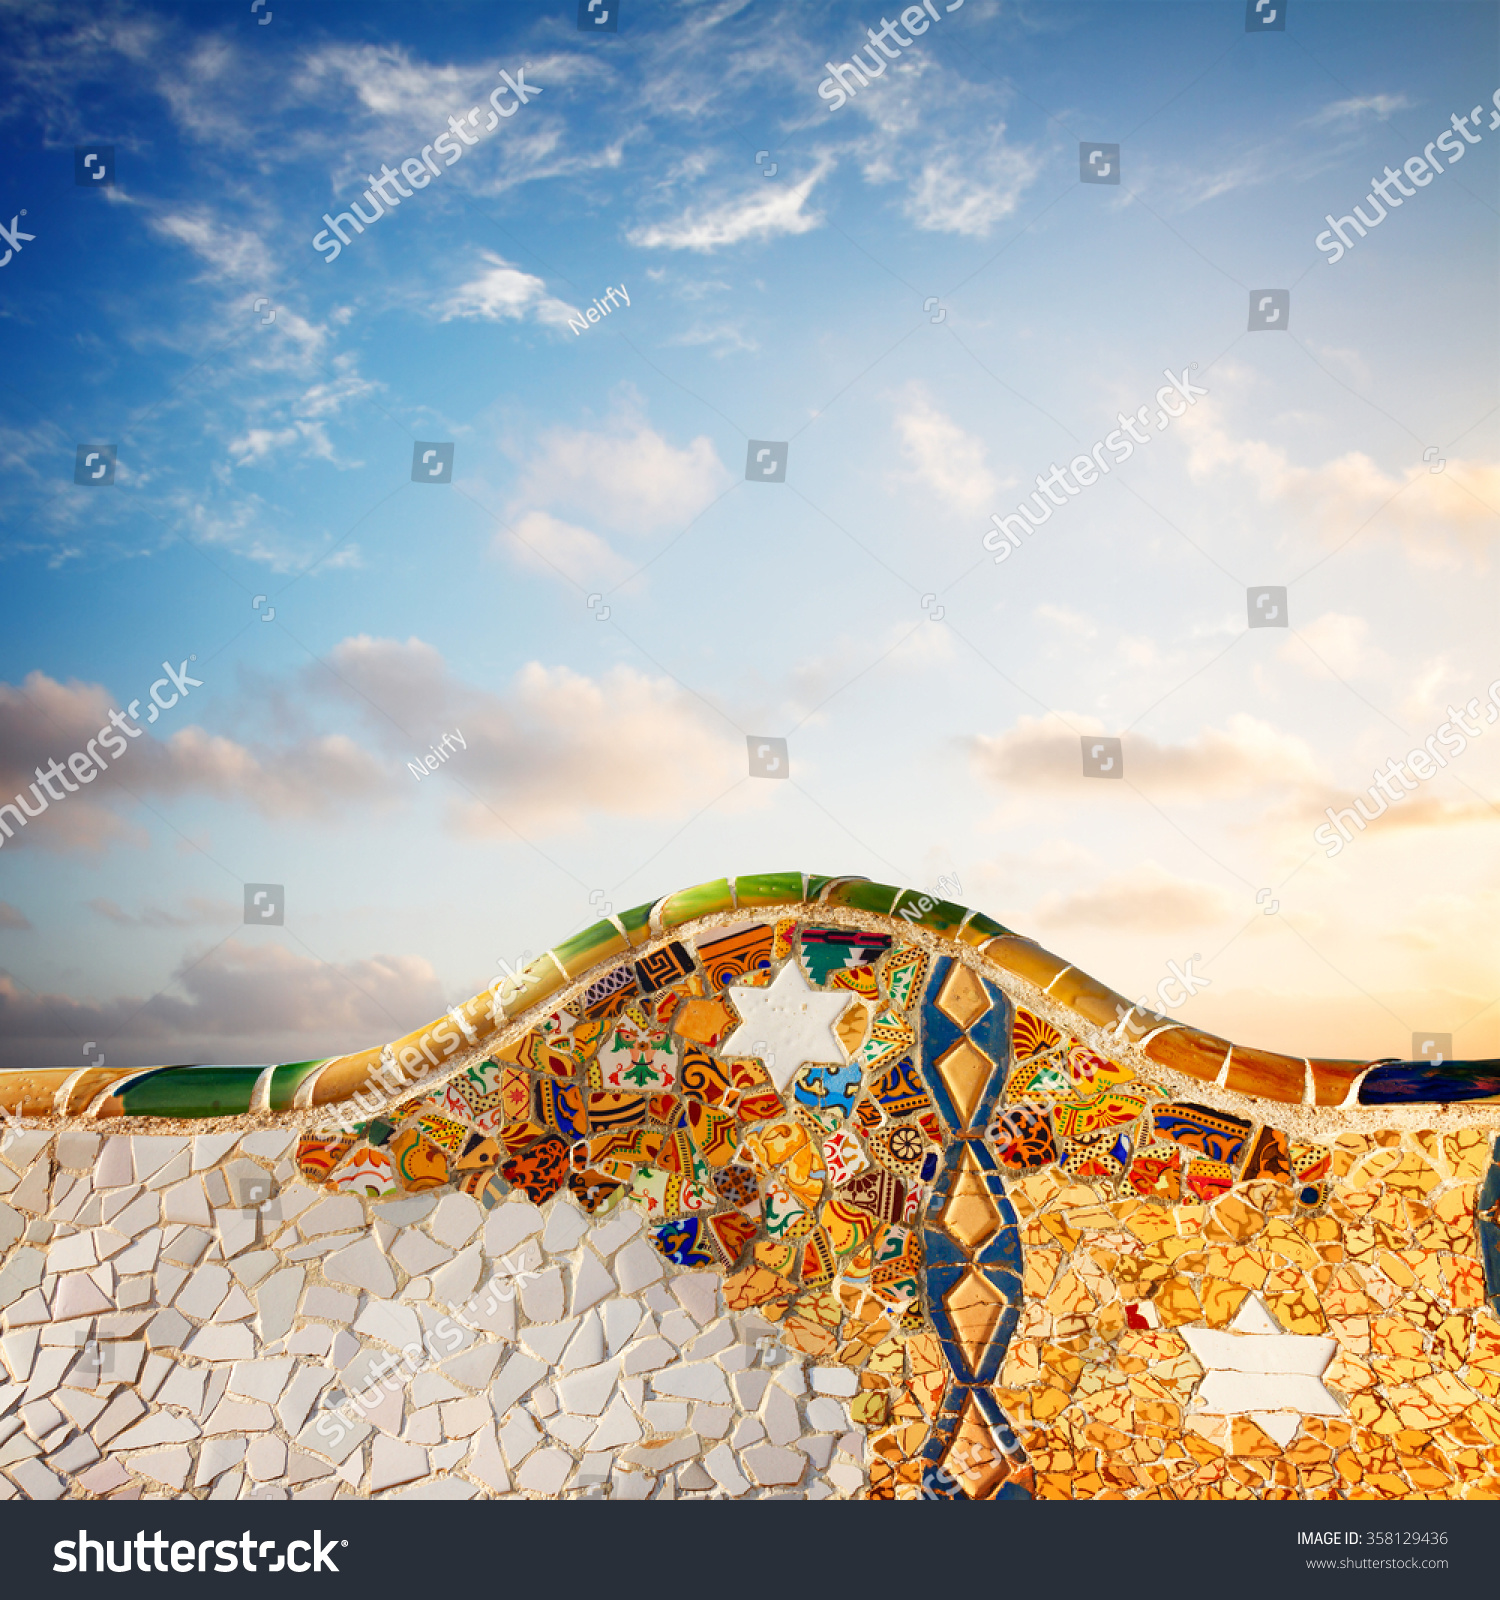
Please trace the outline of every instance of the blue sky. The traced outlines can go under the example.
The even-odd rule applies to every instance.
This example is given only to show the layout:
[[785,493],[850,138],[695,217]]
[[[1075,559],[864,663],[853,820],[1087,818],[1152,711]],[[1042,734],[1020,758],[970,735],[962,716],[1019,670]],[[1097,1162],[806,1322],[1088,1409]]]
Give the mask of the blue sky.
[[[1496,801],[1500,722],[1330,860],[1312,831],[1493,682],[1497,516],[1495,11],[1490,6],[1290,5],[1286,30],[1247,35],[1243,5],[961,5],[897,51],[885,74],[835,111],[817,85],[883,22],[873,9],[624,3],[618,35],[580,34],[573,6],[351,6],[270,0],[267,6],[5,6],[4,213],[32,235],[2,270],[0,801],[190,655],[201,682],[103,774],[0,844],[0,1027],[6,1066],[165,1061],[301,1059],[390,1037],[598,915],[719,874],[797,866],[927,886],[943,873],[974,903],[1134,995],[1191,955],[1213,981],[1178,1014],[1243,1041],[1306,1052],[1406,1056],[1414,1030],[1452,1031],[1460,1056],[1500,1055]],[[1168,368],[1208,392],[998,564],[983,543],[990,521],[1156,396]],[[1332,264],[1315,236],[1476,105],[1479,140]],[[474,106],[477,143],[328,262],[313,235]],[[1246,630],[1248,585],[1287,585],[1290,627]],[[1124,783],[1082,777],[1082,738],[1123,737]],[[284,926],[244,926],[243,883],[285,884]],[[788,739],[790,781],[748,776],[746,735]],[[786,483],[746,482],[748,440],[788,441]],[[90,192],[73,182],[76,145],[113,145],[115,181]],[[1119,143],[1121,183],[1080,183],[1080,142]],[[414,441],[454,444],[451,484],[412,482]],[[78,445],[118,447],[112,487],[73,484]],[[489,92],[517,70],[539,94],[485,131]],[[1252,293],[1290,290],[1287,330],[1246,331]],[[578,334],[568,319],[622,285],[630,301]],[[419,782],[407,765],[455,730],[452,758]]]

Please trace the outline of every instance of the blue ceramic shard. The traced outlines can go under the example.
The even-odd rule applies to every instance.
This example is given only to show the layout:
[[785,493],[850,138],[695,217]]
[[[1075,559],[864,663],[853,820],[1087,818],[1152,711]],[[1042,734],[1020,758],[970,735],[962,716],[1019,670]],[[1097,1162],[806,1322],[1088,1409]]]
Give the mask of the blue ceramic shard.
[[1495,1220],[1496,1208],[1500,1200],[1500,1139],[1497,1139],[1492,1152],[1492,1162],[1476,1198],[1476,1214],[1480,1252],[1486,1280],[1486,1296],[1492,1309],[1500,1316],[1500,1227]]
[[1500,1097],[1500,1061],[1486,1060],[1471,1062],[1447,1062],[1437,1065],[1419,1062],[1389,1063],[1371,1068],[1361,1084],[1358,1097],[1360,1105],[1384,1105],[1431,1102],[1462,1102]]

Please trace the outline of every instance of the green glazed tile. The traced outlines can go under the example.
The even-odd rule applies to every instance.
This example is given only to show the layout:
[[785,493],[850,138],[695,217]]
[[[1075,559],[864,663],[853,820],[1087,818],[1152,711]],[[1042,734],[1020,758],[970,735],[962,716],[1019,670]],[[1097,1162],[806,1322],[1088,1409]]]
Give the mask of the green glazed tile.
[[318,1060],[280,1065],[276,1067],[271,1079],[268,1102],[271,1111],[282,1111],[292,1108],[295,1092],[307,1078],[329,1058],[323,1058]]
[[629,909],[617,915],[616,919],[628,936],[632,947],[636,947],[649,941],[652,936],[650,925],[650,915],[655,902],[649,902]]
[[124,1090],[122,1101],[125,1114],[133,1116],[156,1116],[190,1118],[238,1115],[248,1110],[252,1091],[264,1067],[170,1067],[139,1081]]
[[960,941],[977,948],[994,937],[1010,934],[1010,930],[990,917],[980,912],[970,912],[969,917],[957,936]]
[[904,891],[896,907],[897,915],[941,935],[952,936],[962,923],[968,908],[915,891]]
[[509,996],[501,1001],[506,1019],[515,1018],[532,1005],[563,988],[568,980],[549,955],[545,954],[530,963],[517,974],[519,982],[508,986],[504,992]]
[[554,947],[551,953],[572,979],[600,961],[631,949],[630,941],[610,921],[600,921]]
[[816,875],[808,877],[805,898],[810,902],[816,902],[823,891],[828,885],[843,880],[838,876],[824,876]]
[[780,906],[800,903],[803,899],[803,878],[801,872],[786,872],[742,876],[735,879],[734,888],[736,902],[739,907]]
[[726,912],[734,909],[733,897],[727,878],[723,878],[686,889],[670,896],[662,903],[660,913],[660,927],[664,933],[697,918],[719,912]]
[[839,906],[854,910],[890,915],[903,891],[896,887],[857,879],[834,884],[824,895],[821,904],[831,907]]

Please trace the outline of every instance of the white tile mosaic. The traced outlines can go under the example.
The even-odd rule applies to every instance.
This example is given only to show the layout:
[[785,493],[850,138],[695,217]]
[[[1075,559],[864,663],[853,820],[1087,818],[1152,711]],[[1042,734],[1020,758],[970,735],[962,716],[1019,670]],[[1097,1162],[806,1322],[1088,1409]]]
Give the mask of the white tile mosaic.
[[764,1318],[727,1312],[717,1273],[671,1273],[630,1213],[594,1221],[565,1194],[544,1207],[510,1198],[488,1213],[463,1193],[373,1203],[285,1182],[264,1216],[235,1199],[292,1145],[282,1129],[243,1136],[22,1135],[3,1152],[12,1179],[0,1220],[0,1497],[396,1498],[860,1495],[866,1469],[835,1450],[856,1380],[843,1368],[804,1370],[804,1358],[768,1345]]

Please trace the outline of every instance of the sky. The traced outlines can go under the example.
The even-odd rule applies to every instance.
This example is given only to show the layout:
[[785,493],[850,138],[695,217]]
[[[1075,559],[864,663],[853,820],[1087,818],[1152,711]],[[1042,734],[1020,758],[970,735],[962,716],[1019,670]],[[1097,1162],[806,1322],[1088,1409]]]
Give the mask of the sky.
[[[1495,6],[1267,2],[1281,26],[1247,22],[1245,4],[935,2],[907,24],[870,6],[619,0],[611,32],[564,4],[26,4],[0,4],[0,215],[13,250],[0,271],[0,805],[21,791],[33,816],[0,835],[0,1067],[272,1062],[334,1055],[401,1034],[602,915],[720,875],[795,868],[949,891],[1121,990],[1239,1042],[1305,1054],[1409,1058],[1415,1035],[1452,1034],[1452,1058],[1500,1057],[1500,655],[1495,649],[1500,483],[1496,288],[1500,63]],[[828,76],[875,32],[888,52],[841,103]],[[27,787],[78,755],[74,789]],[[1374,822],[1327,829],[1360,796]]]

